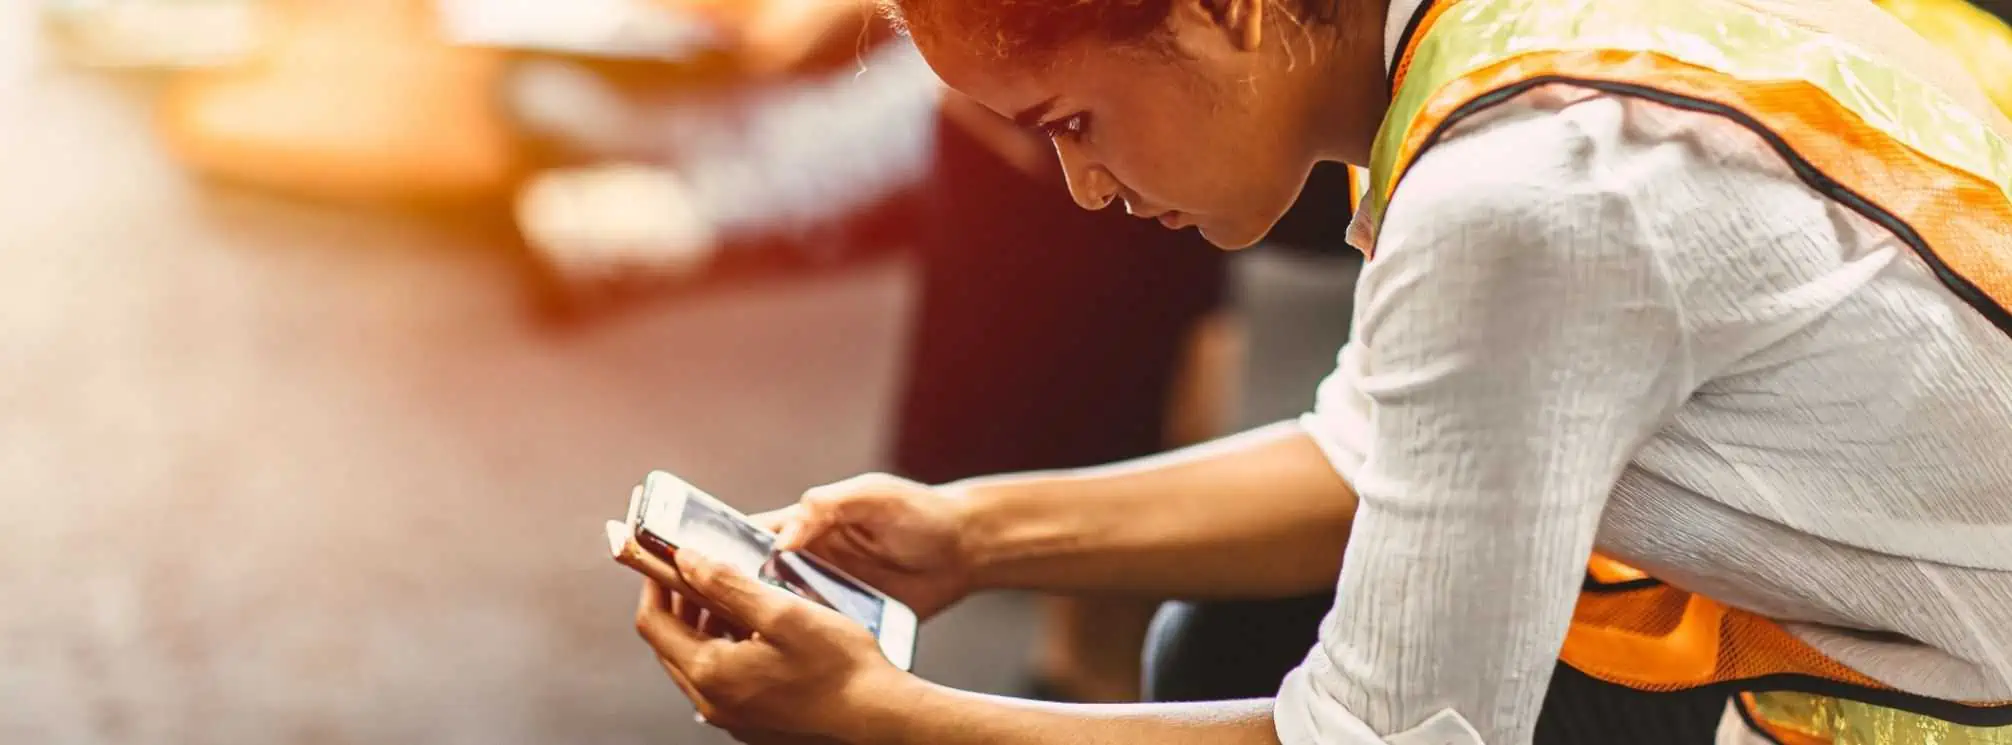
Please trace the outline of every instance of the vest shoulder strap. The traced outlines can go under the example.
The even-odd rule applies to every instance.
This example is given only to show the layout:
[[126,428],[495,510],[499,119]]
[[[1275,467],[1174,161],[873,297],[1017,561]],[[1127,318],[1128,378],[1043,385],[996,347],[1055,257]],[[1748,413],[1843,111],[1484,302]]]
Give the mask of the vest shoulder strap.
[[[1734,0],[1438,0],[1399,59],[1396,92],[1372,152],[1366,214],[1376,226],[1411,163],[1458,120],[1542,84],[1567,83],[1724,116],[1751,128],[1783,156],[1807,184],[1897,234],[1926,260],[1946,286],[2008,333],[2012,331],[2012,148],[1998,128],[2005,121],[1993,110],[1980,111],[1939,86],[1833,34]],[[1909,34],[1897,21],[1886,19],[1895,33]]]

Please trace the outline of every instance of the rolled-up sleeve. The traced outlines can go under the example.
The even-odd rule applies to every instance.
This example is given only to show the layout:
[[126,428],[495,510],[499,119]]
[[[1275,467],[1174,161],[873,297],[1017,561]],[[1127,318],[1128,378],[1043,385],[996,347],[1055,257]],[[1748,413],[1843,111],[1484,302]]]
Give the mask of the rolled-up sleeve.
[[1276,704],[1277,733],[1285,744],[1394,743],[1521,745],[1530,741],[1606,499],[1635,450],[1667,420],[1694,387],[1682,309],[1660,272],[1645,179],[1662,169],[1638,158],[1618,163],[1603,141],[1616,125],[1597,101],[1558,113],[1512,115],[1437,146],[1417,161],[1390,209],[1358,288],[1355,334],[1302,424],[1359,495],[1359,508],[1338,585],[1337,599],[1306,662],[1286,680]]

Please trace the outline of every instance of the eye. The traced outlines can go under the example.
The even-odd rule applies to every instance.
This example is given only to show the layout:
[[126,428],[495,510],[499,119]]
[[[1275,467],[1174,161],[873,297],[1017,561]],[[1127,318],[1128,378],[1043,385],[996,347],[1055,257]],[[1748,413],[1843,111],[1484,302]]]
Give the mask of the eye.
[[1089,116],[1085,113],[1079,113],[1070,116],[1043,123],[1038,128],[1052,140],[1066,136],[1081,136],[1088,130]]

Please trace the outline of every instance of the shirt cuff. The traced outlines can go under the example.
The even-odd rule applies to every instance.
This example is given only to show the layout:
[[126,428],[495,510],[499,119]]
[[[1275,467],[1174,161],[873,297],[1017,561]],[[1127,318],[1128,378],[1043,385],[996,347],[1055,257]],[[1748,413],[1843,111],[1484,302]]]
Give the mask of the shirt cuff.
[[1326,657],[1317,647],[1304,663],[1287,676],[1274,703],[1274,727],[1281,745],[1485,745],[1477,731],[1453,709],[1445,709],[1409,730],[1386,737],[1379,735],[1368,725],[1335,700],[1318,689],[1318,680],[1325,677]]
[[1299,425],[1309,436],[1335,471],[1347,482],[1353,484],[1355,475],[1366,458],[1351,432],[1341,431],[1341,426],[1329,415],[1317,411],[1301,415],[1298,420]]
[[1317,681],[1325,676],[1327,662],[1320,649],[1316,648],[1307,660],[1285,678],[1274,704],[1274,723],[1281,745],[1386,745],[1385,740],[1331,697],[1319,690]]

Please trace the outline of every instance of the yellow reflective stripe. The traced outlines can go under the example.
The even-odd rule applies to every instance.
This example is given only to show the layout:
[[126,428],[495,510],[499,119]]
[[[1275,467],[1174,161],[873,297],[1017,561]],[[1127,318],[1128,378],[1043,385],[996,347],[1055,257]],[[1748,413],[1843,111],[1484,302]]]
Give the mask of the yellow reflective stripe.
[[1771,726],[1782,727],[1834,745],[2012,745],[2012,727],[1973,727],[1955,724],[1914,713],[1836,698],[1795,692],[1750,693],[1747,698],[1753,716]]
[[1656,54],[1745,81],[1806,81],[1880,132],[1934,160],[1992,182],[2012,200],[2012,148],[1982,120],[1915,75],[1875,59],[1842,40],[1736,4],[1709,0],[1438,0],[1456,3],[1425,31],[1371,152],[1371,216],[1378,221],[1410,155],[1402,151],[1414,127],[1440,124],[1416,121],[1442,85],[1475,71],[1522,56],[1550,52],[1607,50]]
[[1878,0],[1877,4],[1899,19],[1918,34],[1943,49],[1951,51],[1980,85],[1996,105],[2012,117],[2012,25],[1965,0]]
[[1368,170],[1355,166],[1348,166],[1346,170],[1348,185],[1349,212],[1352,216],[1360,208],[1369,188],[1370,180]]

